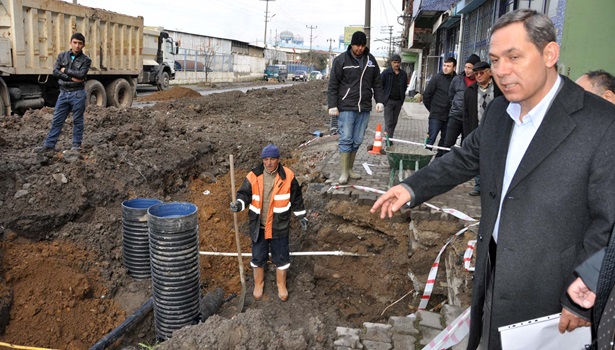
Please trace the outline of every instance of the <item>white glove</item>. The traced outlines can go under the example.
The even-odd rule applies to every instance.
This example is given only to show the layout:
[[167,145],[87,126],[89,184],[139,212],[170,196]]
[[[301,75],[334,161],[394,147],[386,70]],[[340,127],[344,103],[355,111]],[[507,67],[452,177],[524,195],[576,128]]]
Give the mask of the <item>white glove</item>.
[[381,103],[377,103],[376,106],[376,112],[383,112],[384,109],[384,105]]
[[338,116],[339,114],[338,108],[336,107],[332,108],[330,108],[329,111],[329,115],[332,116]]

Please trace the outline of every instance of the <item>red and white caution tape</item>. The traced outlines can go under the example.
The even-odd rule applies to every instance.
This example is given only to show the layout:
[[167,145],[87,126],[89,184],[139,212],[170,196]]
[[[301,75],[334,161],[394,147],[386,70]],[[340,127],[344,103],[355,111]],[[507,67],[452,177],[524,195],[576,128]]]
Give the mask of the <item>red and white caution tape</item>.
[[433,205],[426,202],[423,204],[433,209],[447,213],[452,215],[460,219],[465,221],[476,222],[477,220],[464,213],[452,208],[440,208],[434,205]]
[[329,188],[328,192],[330,192],[335,189],[348,188],[354,188],[362,191],[380,194],[384,194],[386,192],[384,191],[369,187],[357,185],[334,185]]
[[428,275],[427,281],[424,292],[418,307],[419,310],[423,310],[426,309],[428,303],[432,293],[436,278],[437,274],[442,253],[444,252],[446,248],[455,238],[463,233],[473,226],[478,225],[478,222],[470,225],[460,230],[448,239],[439,252],[432,266]]
[[298,146],[298,148],[304,147],[305,146],[317,140],[322,139],[324,138],[334,136],[332,135],[325,135],[321,137],[316,137]]
[[440,333],[423,348],[423,350],[437,350],[448,349],[459,343],[469,334],[470,324],[470,312],[471,308],[468,308]]
[[467,248],[464,255],[464,268],[468,271],[472,272],[475,271],[475,267],[471,267],[470,264],[471,264],[471,260],[477,241],[475,240],[470,240],[468,243]]
[[[408,144],[415,145],[423,147],[430,148],[433,150],[442,150],[449,151],[452,149],[450,148],[437,146],[433,145],[428,145],[430,144],[416,142],[399,139],[391,138],[387,139],[390,141],[395,141],[395,142]],[[460,147],[456,145],[455,145],[455,147]]]

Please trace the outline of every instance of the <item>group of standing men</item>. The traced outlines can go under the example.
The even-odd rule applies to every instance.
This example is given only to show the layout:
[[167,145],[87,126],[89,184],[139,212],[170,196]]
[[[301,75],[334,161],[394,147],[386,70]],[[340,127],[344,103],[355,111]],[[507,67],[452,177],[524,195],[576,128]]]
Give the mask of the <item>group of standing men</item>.
[[[493,81],[491,75],[491,68],[489,63],[481,60],[476,54],[471,54],[465,62],[463,72],[457,76],[455,72],[456,60],[453,56],[448,58],[443,62],[442,71],[431,79],[424,92],[424,105],[430,112],[428,133],[425,144],[433,145],[440,134],[440,141],[437,149],[436,158],[445,154],[445,150],[455,146],[460,135],[462,142],[473,130],[477,128],[488,104],[494,99],[502,94],[497,85]],[[480,176],[476,175],[474,189],[469,193],[472,197],[480,195]]]

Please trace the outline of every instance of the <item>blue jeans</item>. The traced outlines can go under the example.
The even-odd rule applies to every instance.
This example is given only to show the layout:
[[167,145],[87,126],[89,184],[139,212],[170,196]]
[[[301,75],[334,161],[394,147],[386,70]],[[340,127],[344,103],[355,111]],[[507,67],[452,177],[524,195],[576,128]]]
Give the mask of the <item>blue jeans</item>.
[[347,153],[356,152],[362,143],[368,124],[370,116],[370,112],[368,111],[363,112],[353,111],[344,111],[339,113],[338,120],[338,124],[340,137],[339,138],[339,153]]
[[86,90],[77,90],[75,91],[61,91],[55,106],[51,128],[45,141],[44,146],[52,149],[56,144],[61,133],[66,119],[71,111],[72,112],[73,126],[73,136],[72,145],[74,146],[81,147],[84,128],[84,113],[86,105]]
[[289,236],[269,239],[264,239],[264,230],[262,227],[259,231],[259,235],[257,240],[252,242],[252,252],[251,267],[263,267],[268,259],[269,255],[269,251],[271,248],[271,261],[279,268],[284,266],[290,264],[289,241]]
[[475,181],[474,190],[478,192],[480,192],[480,175],[477,175],[474,179]]
[[[444,147],[446,137],[446,133],[448,121],[442,121],[431,117],[428,121],[428,134],[429,136],[427,140],[427,145],[434,145],[436,138],[440,132],[440,140],[437,146]],[[437,156],[441,156],[444,152],[441,150],[437,150]],[[435,149],[432,150],[436,151]]]

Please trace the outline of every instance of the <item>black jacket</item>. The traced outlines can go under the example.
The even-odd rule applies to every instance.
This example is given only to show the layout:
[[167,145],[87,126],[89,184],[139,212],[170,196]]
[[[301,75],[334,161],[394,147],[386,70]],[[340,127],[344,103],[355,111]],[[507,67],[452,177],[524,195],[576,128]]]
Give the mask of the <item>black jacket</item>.
[[[73,59],[71,59],[72,50],[68,50],[59,54],[56,60],[53,71],[53,76],[57,78],[61,90],[70,91],[84,89],[85,85],[85,79],[91,65],[91,59],[82,52]],[[72,77],[82,80],[82,82],[76,82],[72,81]],[[61,72],[61,68],[65,68],[64,72]]]
[[[385,106],[391,94],[393,86],[394,74],[393,68],[389,67],[381,73],[381,77],[383,88],[384,98],[384,102]],[[403,100],[405,97],[405,93],[408,84],[408,80],[407,73],[403,70],[401,68],[398,74],[398,78],[400,82],[399,89],[399,95]]]
[[[462,133],[462,141],[471,132],[478,127],[479,122],[478,117],[478,92],[479,90],[477,81],[471,85],[468,86],[464,93],[463,104]],[[492,80],[494,95],[494,99],[497,97],[502,95],[502,93],[497,85],[493,79]]]
[[365,48],[363,55],[360,59],[364,61],[362,65],[354,57],[351,52],[351,46],[349,46],[346,52],[341,54],[334,59],[331,71],[328,88],[328,107],[331,108],[337,107],[339,111],[371,111],[372,105],[372,94],[377,103],[384,103],[382,84],[379,67],[373,55],[369,54],[369,49]]
[[451,81],[456,74],[455,71],[449,75],[445,75],[441,71],[430,80],[424,92],[423,98],[423,102],[426,108],[430,111],[429,118],[447,121],[451,105],[448,93]]
[[460,121],[462,120],[463,112],[463,103],[464,93],[467,87],[466,84],[466,75],[464,71],[453,78],[449,87],[449,98],[451,101],[451,107],[449,113],[449,117],[455,118]]

